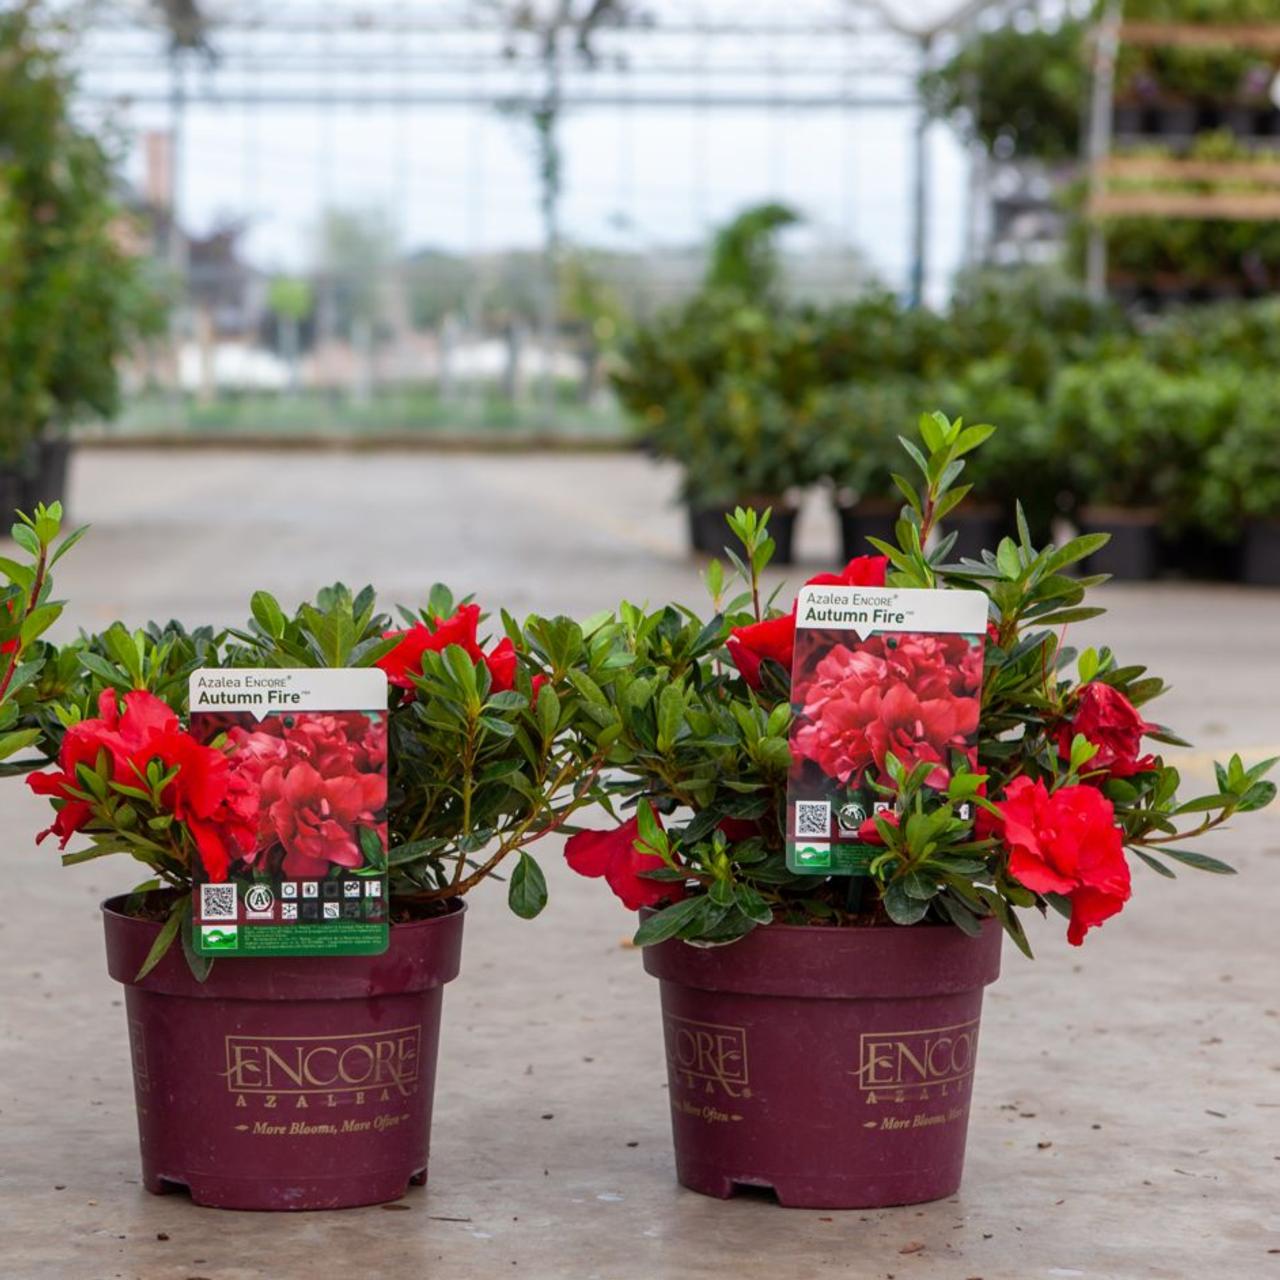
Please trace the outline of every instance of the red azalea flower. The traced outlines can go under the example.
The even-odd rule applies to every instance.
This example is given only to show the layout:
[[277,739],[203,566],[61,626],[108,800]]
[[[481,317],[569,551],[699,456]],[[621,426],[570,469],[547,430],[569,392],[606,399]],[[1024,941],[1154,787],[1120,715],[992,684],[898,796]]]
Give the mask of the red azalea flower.
[[1105,771],[1108,777],[1123,778],[1156,768],[1156,759],[1151,755],[1140,756],[1143,735],[1156,727],[1144,721],[1138,711],[1120,690],[1101,682],[1090,682],[1080,690],[1074,716],[1060,727],[1058,733],[1059,752],[1063,759],[1070,759],[1071,744],[1076,734],[1081,734],[1099,749],[1085,767],[1085,772]]
[[864,844],[883,845],[884,841],[876,824],[877,817],[895,829],[900,826],[900,816],[896,811],[887,810],[879,814],[865,819],[858,829],[857,838]]
[[950,752],[960,750],[975,768],[977,754],[968,740],[977,728],[979,708],[975,695],[981,681],[981,652],[962,637],[908,634],[873,637],[856,650],[838,644],[821,659],[807,684],[793,695],[802,701],[802,723],[794,735],[793,748],[797,756],[815,761],[827,776],[846,782],[873,764],[883,773],[891,751],[908,771],[921,761],[936,765],[926,780],[931,787],[944,788],[950,780]]
[[790,675],[795,637],[795,611],[789,614],[732,630],[727,643],[730,657],[750,687],[759,688],[761,683],[760,670],[761,662],[766,659],[776,662]]
[[422,621],[405,630],[395,630],[384,633],[384,638],[397,638],[400,642],[376,664],[386,672],[390,683],[402,688],[413,689],[412,676],[421,676],[423,654],[428,651],[441,652],[450,645],[457,645],[465,650],[474,663],[480,661],[483,655],[477,644],[477,632],[480,616],[479,605],[470,604],[459,607],[454,614],[431,625]]
[[[760,687],[760,663],[766,659],[775,661],[789,674],[791,670],[795,636],[795,604],[790,614],[746,626],[732,629],[727,645],[731,659],[751,688]],[[806,581],[809,585],[884,586],[889,559],[883,556],[862,556],[852,559],[839,574],[821,573]]]
[[269,819],[271,829],[285,850],[284,873],[301,878],[324,877],[332,864],[356,869],[365,863],[358,835],[359,827],[379,828],[376,812],[387,804],[386,779],[378,774],[353,773],[336,777],[325,777],[307,762],[297,762],[288,767],[274,766],[263,775],[261,785],[262,806]]
[[888,557],[881,555],[865,555],[851,559],[839,574],[825,573],[817,575],[807,580],[806,586],[834,585],[876,587],[884,587],[889,563]]
[[[0,655],[11,655],[17,651],[21,642],[21,635],[15,635],[12,639],[0,644]],[[22,602],[17,596],[6,602],[6,609],[10,621],[13,621]]]
[[[658,855],[642,852],[638,849],[639,825],[637,816],[609,831],[589,831],[576,834],[566,841],[564,852],[568,865],[579,874],[589,877],[603,877],[616,895],[628,909],[633,910],[679,900],[685,896],[684,886],[677,882],[645,878],[639,873],[658,869],[666,865]],[[660,818],[654,813],[655,820],[661,826]]]
[[180,728],[178,718],[169,706],[146,690],[126,693],[122,713],[114,690],[107,690],[99,698],[99,717],[83,721],[67,730],[59,754],[59,769],[29,775],[28,786],[35,792],[63,802],[54,822],[37,840],[56,833],[62,846],[91,819],[92,806],[69,792],[83,789],[76,771],[80,763],[94,769],[102,752],[108,754],[111,781],[136,786],[149,763],[159,760],[167,770],[178,769],[160,796],[162,806],[189,829],[210,879],[225,880],[230,859],[253,845],[252,798],[241,783],[233,782],[227,759],[220,751],[202,745]]
[[517,654],[511,639],[506,637],[482,659],[490,674],[491,682],[491,692],[504,692],[514,689],[517,666]]
[[[386,788],[381,773],[387,754],[386,718],[354,713],[310,713],[294,717],[271,717],[254,730],[233,729],[230,736],[235,749],[229,758],[233,773],[255,796],[261,792],[262,802],[250,816],[258,822],[255,840],[245,859],[249,863],[278,843],[286,850],[286,871],[301,876],[325,875],[330,864],[358,866],[364,862],[357,829],[361,826],[379,827],[373,813],[385,804]],[[350,805],[361,802],[353,813]]]
[[729,845],[733,845],[762,835],[759,820],[747,820],[730,817],[726,817],[717,824],[717,829],[723,833]]
[[1057,893],[1068,897],[1073,905],[1067,940],[1073,945],[1080,945],[1088,929],[1118,913],[1130,896],[1130,874],[1111,802],[1093,786],[1070,785],[1050,794],[1042,783],[1023,776],[1012,781],[999,805],[1004,825],[1004,840],[1009,849],[1009,872],[1017,881],[1038,894]]
[[420,621],[409,629],[385,632],[384,638],[397,638],[400,642],[376,664],[387,673],[389,683],[404,689],[413,689],[413,677],[421,676],[423,655],[427,652],[441,652],[450,645],[460,646],[474,663],[484,662],[489,671],[493,693],[514,689],[518,654],[510,639],[506,637],[487,654],[480,649],[477,639],[480,611],[478,604],[459,606],[453,615],[432,625]]

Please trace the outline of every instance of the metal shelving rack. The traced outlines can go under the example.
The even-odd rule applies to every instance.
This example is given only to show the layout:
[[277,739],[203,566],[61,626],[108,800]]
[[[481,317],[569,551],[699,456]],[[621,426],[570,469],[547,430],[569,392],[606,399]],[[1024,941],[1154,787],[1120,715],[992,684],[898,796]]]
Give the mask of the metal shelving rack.
[[[1113,155],[1114,81],[1116,59],[1121,46],[1212,48],[1246,48],[1257,51],[1280,52],[1280,25],[1205,25],[1123,21],[1120,0],[1113,0],[1095,32],[1088,156],[1088,200],[1085,209],[1090,222],[1087,276],[1089,291],[1100,300],[1107,293],[1107,248],[1105,218],[1121,216],[1145,216],[1187,220],[1280,221],[1280,159],[1267,158],[1245,161],[1215,161],[1170,157],[1126,157]],[[1160,189],[1116,191],[1110,188],[1114,181],[1181,184],[1242,183],[1258,190],[1218,191]]]

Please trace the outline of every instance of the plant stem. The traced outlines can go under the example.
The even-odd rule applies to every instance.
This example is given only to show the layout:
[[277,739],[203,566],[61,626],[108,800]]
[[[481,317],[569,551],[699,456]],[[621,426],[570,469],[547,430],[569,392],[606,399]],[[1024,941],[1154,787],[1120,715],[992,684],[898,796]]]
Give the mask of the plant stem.
[[[41,541],[32,589],[20,623],[20,628],[37,605],[42,591],[47,570],[47,560],[48,550],[45,544]],[[4,676],[0,683],[0,702],[2,702],[9,688],[18,665],[23,655],[24,647],[19,634],[18,641],[10,655]]]

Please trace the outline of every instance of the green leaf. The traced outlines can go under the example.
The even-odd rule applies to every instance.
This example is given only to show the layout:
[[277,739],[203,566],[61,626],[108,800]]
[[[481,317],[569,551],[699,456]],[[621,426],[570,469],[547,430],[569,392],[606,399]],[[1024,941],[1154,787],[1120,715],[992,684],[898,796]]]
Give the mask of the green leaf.
[[486,709],[499,711],[523,708],[528,705],[528,699],[522,694],[515,690],[509,690],[491,694],[486,703]]
[[70,550],[78,543],[89,530],[89,526],[85,525],[78,528],[66,536],[54,552],[49,561],[50,568],[54,565]]
[[123,672],[100,655],[81,651],[77,656],[81,666],[110,685],[129,685],[129,680],[127,673]]
[[538,726],[544,740],[549,741],[553,738],[558,728],[561,709],[560,699],[550,684],[545,684],[539,692],[536,710]]
[[274,639],[279,639],[284,635],[286,627],[286,619],[276,599],[268,592],[259,590],[251,597],[251,611],[254,618],[266,633]]
[[171,909],[170,914],[134,978],[135,983],[141,982],[164,957],[175,940],[178,936],[184,917],[190,914],[191,898],[183,896]]
[[11,537],[15,543],[34,557],[40,555],[40,543],[33,529],[28,525],[21,523],[15,523],[11,529]]
[[40,729],[17,730],[0,736],[0,759],[5,759],[28,746],[39,740],[41,733]]
[[522,850],[509,882],[508,903],[512,911],[522,919],[532,919],[542,911],[547,901],[547,888],[544,875],[538,863],[526,852]]
[[1022,564],[1017,546],[1011,539],[1006,537],[999,544],[996,554],[997,565],[1004,577],[1010,581],[1017,581],[1022,573]]
[[659,696],[657,723],[658,728],[657,745],[659,752],[666,754],[673,747],[683,720],[684,710],[684,697],[680,687],[673,684],[666,684]]
[[1215,811],[1235,802],[1235,797],[1225,793],[1221,793],[1196,798],[1181,805],[1174,811],[1177,815]]
[[366,862],[370,866],[383,870],[387,865],[387,859],[381,834],[377,829],[367,826],[360,826],[358,830],[359,843]]
[[1174,845],[1161,845],[1159,849],[1160,854],[1173,859],[1189,867],[1214,874],[1229,875],[1237,874],[1236,869],[1229,864],[1213,857],[1192,851],[1179,849]]
[[939,887],[935,879],[920,871],[906,873],[899,882],[907,896],[914,899],[927,902],[938,893]]
[[1248,787],[1238,805],[1238,812],[1248,812],[1255,811],[1270,805],[1277,795],[1277,788],[1275,783],[1268,781],[1258,781]]
[[[191,912],[189,908],[183,912],[181,928],[181,941],[184,954],[189,970],[198,983],[206,982],[214,966],[214,957],[196,953],[192,937],[192,927]],[[190,899],[186,899],[189,905]]]
[[1151,869],[1164,877],[1173,879],[1177,876],[1173,871],[1158,860],[1139,848],[1134,847],[1132,851]]
[[636,807],[637,830],[640,841],[656,853],[664,851],[668,848],[667,838],[659,824],[651,804],[646,800],[641,800]]
[[387,857],[388,865],[395,866],[412,862],[438,854],[447,842],[440,838],[429,838],[401,844],[389,850]]
[[674,937],[691,924],[708,908],[708,899],[703,895],[684,899],[647,917],[636,931],[633,941],[638,946],[652,945]]
[[884,888],[883,901],[886,912],[894,923],[901,925],[913,925],[923,919],[928,910],[929,903],[925,900],[909,895],[902,881],[892,881]]

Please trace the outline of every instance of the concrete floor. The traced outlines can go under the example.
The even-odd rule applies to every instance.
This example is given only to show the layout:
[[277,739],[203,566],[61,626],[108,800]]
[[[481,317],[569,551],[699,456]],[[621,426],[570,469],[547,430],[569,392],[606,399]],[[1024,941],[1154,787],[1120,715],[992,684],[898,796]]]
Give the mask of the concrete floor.
[[[400,1205],[325,1215],[261,1216],[196,1209],[182,1196],[152,1198],[139,1187],[126,1033],[118,991],[105,976],[96,903],[135,880],[128,866],[97,863],[63,872],[52,849],[31,846],[45,809],[14,782],[0,789],[0,811],[10,832],[9,893],[0,896],[0,945],[9,977],[0,1004],[0,1276],[14,1280],[239,1280],[349,1274],[469,1280],[511,1275],[629,1280],[743,1275],[961,1279],[1262,1277],[1280,1274],[1280,993],[1275,921],[1280,910],[1280,815],[1254,815],[1212,848],[1241,867],[1237,880],[1184,874],[1176,884],[1135,869],[1135,898],[1123,917],[1069,950],[1057,922],[1032,930],[1037,962],[1006,952],[1004,977],[989,991],[964,1185],[957,1198],[927,1207],[847,1214],[788,1211],[758,1200],[714,1201],[680,1189],[673,1179],[656,989],[625,942],[631,921],[598,884],[572,877],[549,850],[552,906],[536,924],[509,917],[499,889],[472,896],[462,977],[447,991],[430,1188],[411,1191]],[[672,476],[635,457],[334,456],[180,452],[82,455],[73,476],[75,514],[96,527],[59,576],[72,625],[163,616],[239,620],[256,586],[292,600],[331,579],[377,580],[389,600],[414,601],[435,578],[517,611],[592,611],[621,597],[698,599],[696,567],[684,558]],[[1174,680],[1160,716],[1199,743],[1185,770],[1203,778],[1210,754],[1280,752],[1280,688],[1275,661],[1280,595],[1222,587],[1105,589],[1109,641]],[[815,507],[801,537],[807,562],[833,560],[833,523]]]

